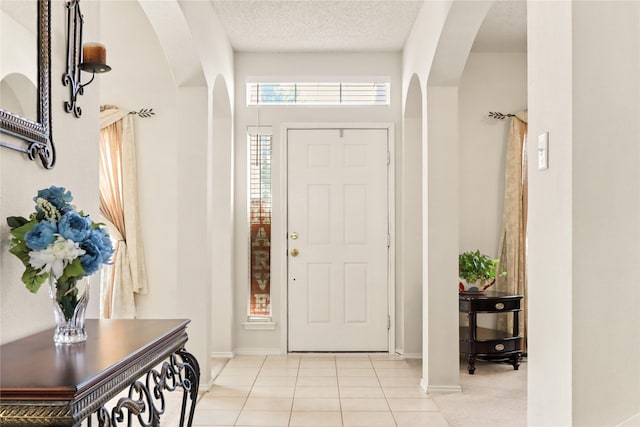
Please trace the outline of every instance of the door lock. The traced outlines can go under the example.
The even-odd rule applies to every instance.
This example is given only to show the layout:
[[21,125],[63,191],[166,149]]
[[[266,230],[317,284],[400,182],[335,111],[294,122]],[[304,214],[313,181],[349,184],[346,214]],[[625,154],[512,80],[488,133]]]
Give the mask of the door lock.
[[290,238],[293,240],[297,240],[298,238],[298,233],[296,232],[291,232],[290,234]]

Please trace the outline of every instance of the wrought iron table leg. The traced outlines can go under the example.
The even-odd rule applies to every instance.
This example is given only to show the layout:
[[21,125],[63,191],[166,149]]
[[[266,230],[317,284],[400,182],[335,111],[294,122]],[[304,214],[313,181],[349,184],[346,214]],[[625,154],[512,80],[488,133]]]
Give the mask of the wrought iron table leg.
[[475,371],[475,361],[476,359],[474,355],[468,355],[468,361],[469,365],[468,366],[468,370],[469,374],[473,375]]

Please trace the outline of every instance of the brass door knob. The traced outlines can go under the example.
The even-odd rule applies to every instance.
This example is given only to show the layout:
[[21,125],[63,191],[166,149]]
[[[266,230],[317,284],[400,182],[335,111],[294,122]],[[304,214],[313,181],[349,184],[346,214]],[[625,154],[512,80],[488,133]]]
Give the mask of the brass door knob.
[[291,250],[290,253],[291,256],[294,257],[298,256],[299,252],[298,250],[294,248],[294,249]]

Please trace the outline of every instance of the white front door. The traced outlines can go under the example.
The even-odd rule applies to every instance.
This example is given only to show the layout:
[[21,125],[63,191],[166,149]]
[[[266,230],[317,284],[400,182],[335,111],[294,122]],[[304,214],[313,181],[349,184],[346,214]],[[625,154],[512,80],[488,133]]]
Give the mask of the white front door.
[[288,129],[288,335],[289,351],[388,351],[388,129]]

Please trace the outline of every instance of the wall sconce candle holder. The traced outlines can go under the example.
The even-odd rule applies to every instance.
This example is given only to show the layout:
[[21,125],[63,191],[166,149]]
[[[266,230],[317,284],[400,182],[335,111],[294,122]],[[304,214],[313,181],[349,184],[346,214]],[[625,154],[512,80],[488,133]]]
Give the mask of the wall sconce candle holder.
[[[82,113],[82,109],[77,103],[77,96],[84,94],[84,87],[93,82],[96,73],[103,73],[112,70],[106,63],[106,50],[103,44],[95,43],[82,44],[84,18],[80,10],[79,0],[70,0],[66,2],[67,12],[67,67],[66,71],[63,75],[62,81],[63,85],[70,87],[70,101],[64,101],[64,108],[67,113],[73,113],[75,117],[79,118]],[[87,72],[92,74],[91,79],[83,84],[81,71]]]

